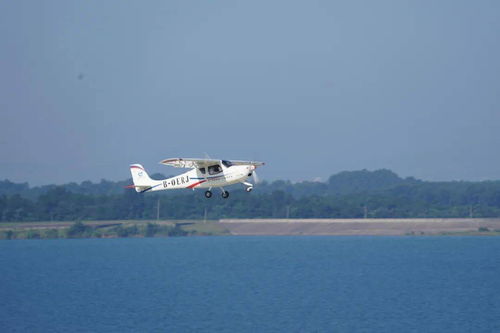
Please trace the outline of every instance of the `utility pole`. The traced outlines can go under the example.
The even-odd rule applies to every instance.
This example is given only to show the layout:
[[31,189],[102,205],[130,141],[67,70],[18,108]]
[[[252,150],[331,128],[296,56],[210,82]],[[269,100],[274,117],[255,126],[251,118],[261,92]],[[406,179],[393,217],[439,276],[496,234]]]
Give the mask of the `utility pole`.
[[157,203],[157,222],[159,221],[160,213],[160,198],[158,198]]
[[207,207],[205,207],[204,210],[204,223],[208,222],[207,221]]
[[367,219],[368,215],[368,209],[366,205],[364,205],[364,219]]

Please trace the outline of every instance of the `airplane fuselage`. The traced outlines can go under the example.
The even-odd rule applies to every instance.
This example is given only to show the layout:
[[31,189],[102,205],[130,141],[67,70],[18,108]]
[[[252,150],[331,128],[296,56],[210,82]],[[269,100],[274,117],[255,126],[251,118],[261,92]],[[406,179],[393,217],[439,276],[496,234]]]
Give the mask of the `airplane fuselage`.
[[[190,188],[188,189],[201,188],[221,187],[244,182],[250,177],[255,167],[251,165],[235,165],[228,167],[221,165],[222,172],[211,172],[209,168],[193,169],[182,174],[162,180],[155,181],[155,182],[148,191],[155,191],[173,189]],[[203,169],[204,173],[200,170]]]

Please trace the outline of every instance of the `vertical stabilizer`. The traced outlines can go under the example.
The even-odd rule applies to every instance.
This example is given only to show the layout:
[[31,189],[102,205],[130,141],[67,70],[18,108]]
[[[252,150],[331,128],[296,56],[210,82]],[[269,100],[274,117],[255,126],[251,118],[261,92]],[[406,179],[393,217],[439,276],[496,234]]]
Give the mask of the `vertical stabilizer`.
[[143,166],[140,164],[133,164],[129,167],[131,172],[134,185],[137,192],[142,192],[150,188],[154,185],[154,181],[150,178]]

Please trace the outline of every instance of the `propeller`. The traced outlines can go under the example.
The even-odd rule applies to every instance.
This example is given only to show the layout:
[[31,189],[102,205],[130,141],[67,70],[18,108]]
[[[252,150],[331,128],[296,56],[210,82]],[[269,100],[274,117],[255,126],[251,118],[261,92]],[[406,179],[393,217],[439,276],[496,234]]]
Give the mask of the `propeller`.
[[[254,181],[255,184],[259,184],[260,183],[260,179],[256,171],[257,167],[255,166],[253,166],[252,177]],[[258,155],[255,151],[253,155],[254,158],[253,161],[258,161]]]
[[260,183],[260,179],[257,174],[255,169],[254,171],[253,169],[252,176],[255,184],[256,184]]
[[256,184],[260,183],[260,179],[256,171],[257,167],[255,165],[251,165],[250,167],[250,171],[255,184]]

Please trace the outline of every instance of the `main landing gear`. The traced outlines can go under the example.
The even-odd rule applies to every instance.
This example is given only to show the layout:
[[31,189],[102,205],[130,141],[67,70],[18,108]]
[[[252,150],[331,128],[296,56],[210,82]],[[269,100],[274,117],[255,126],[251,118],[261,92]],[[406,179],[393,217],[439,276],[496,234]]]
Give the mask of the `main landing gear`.
[[[222,190],[222,198],[224,198],[225,199],[229,197],[229,192],[224,190],[223,188]],[[207,198],[211,198],[212,196],[212,192],[209,190],[208,189],[205,193],[205,197]]]

